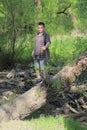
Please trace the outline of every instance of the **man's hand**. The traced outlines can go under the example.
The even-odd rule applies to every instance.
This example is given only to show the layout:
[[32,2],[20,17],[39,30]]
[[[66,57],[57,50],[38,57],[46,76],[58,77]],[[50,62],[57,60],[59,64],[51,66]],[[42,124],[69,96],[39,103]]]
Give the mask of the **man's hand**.
[[47,50],[46,49],[46,47],[44,46],[40,49],[43,51]]

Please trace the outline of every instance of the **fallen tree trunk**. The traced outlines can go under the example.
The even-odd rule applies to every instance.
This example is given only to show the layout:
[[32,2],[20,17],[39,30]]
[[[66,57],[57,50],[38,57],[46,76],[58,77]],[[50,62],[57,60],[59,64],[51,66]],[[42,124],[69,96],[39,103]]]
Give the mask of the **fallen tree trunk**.
[[[22,119],[26,117],[36,110],[42,106],[46,103],[46,99],[47,93],[46,88],[44,86],[42,87],[41,83],[36,86],[34,86],[34,87],[23,94],[19,96],[11,102],[8,103],[0,106],[0,120],[1,122],[6,121],[18,119]],[[80,57],[76,63],[72,66],[67,66],[63,68],[63,69],[50,79],[51,84],[52,83],[56,81],[59,82],[61,82],[63,86],[64,86],[68,87],[72,89],[70,86],[85,69],[87,69],[87,54],[85,55]],[[75,108],[73,108],[68,105],[68,107],[71,111],[78,112],[73,109]],[[80,86],[80,88],[84,88],[84,86]],[[75,91],[78,91],[76,88]],[[76,87],[75,85],[74,89]],[[49,81],[48,82],[49,84]]]
[[62,67],[64,68],[60,71],[50,79],[51,84],[52,83],[56,81],[59,82],[61,82],[63,86],[67,87],[70,86],[74,81],[75,83],[75,81],[82,73],[84,71],[87,69],[87,53],[85,53],[81,55],[73,66],[68,66]]
[[82,84],[84,85],[72,86],[71,85],[70,92],[79,92],[87,90],[87,84]]
[[29,115],[34,111],[41,107],[42,106],[46,103],[46,88],[43,86],[42,88],[41,84],[38,84],[38,86],[36,86],[29,90],[23,94],[19,96],[11,102],[8,103],[0,106],[0,120],[1,122],[6,121],[18,119],[22,119]]

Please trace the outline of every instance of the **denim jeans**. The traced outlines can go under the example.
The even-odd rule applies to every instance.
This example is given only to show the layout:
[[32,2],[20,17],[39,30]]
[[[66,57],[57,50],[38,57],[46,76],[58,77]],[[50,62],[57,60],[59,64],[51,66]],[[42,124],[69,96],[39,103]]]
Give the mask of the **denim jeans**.
[[44,70],[47,64],[47,61],[45,57],[44,59],[38,60],[40,61],[36,60],[35,61],[35,68],[38,69]]
[[47,59],[46,58],[39,60],[35,60],[35,66],[37,77],[46,78],[47,76],[47,68],[46,70],[47,64]]

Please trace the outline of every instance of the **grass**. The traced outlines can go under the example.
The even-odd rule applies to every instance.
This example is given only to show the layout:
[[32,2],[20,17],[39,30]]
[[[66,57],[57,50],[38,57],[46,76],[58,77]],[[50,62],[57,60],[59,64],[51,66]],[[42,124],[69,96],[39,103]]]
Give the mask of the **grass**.
[[[7,123],[4,123],[0,124],[0,130],[87,130],[87,126],[86,128],[81,127],[79,121],[74,121],[69,119],[65,119],[61,117],[55,117],[49,116],[51,117],[42,117],[35,119],[21,121],[15,120],[17,121],[11,121]],[[56,35],[56,38],[52,39],[52,43],[50,47],[51,56],[50,60],[50,64],[53,65],[61,67],[65,65],[70,63],[78,57],[78,55],[86,50],[87,50],[87,39],[86,37],[84,38],[68,37],[70,36],[64,37],[57,37]],[[23,60],[25,61],[31,59],[31,54],[33,47],[33,39],[32,41],[30,40],[34,38],[31,37],[33,36],[29,37],[28,36],[22,39],[22,38],[17,39],[17,41],[15,51],[15,57],[17,61],[21,61]],[[38,91],[38,96],[40,96],[40,94]],[[56,82],[54,86],[56,86],[57,83]],[[2,60],[2,56],[1,54],[1,58]]]
[[[51,38],[50,53],[51,57],[50,55],[50,62],[49,60],[50,65],[59,66],[59,68],[60,68],[65,65],[71,63],[77,58],[79,54],[87,50],[87,37],[77,37],[66,35],[68,36],[52,36]],[[25,35],[24,35],[17,38],[15,46],[15,61],[25,63],[25,62],[30,64],[31,61],[33,61],[31,54],[34,47],[33,48],[34,42],[34,37],[36,36],[32,35],[27,35],[29,34]],[[0,64],[9,58],[7,58],[7,53],[10,57],[11,54],[8,54],[9,53],[10,53],[9,50],[9,43],[7,44],[5,46],[5,44],[1,44],[1,46],[0,46],[2,51],[1,55],[0,53],[1,62]],[[4,39],[3,37],[2,42],[3,43],[3,39]]]
[[75,37],[67,36],[63,37],[65,36],[61,37],[57,36],[52,39],[52,43],[50,47],[51,56],[50,63],[54,65],[56,64],[57,66],[61,67],[65,65],[73,62],[79,55],[80,54],[85,51],[87,50],[87,37],[82,37],[84,38],[80,37]]
[[62,117],[55,117],[49,116],[51,117],[41,117],[37,119],[32,119],[29,121],[30,120],[21,121],[15,120],[17,121],[11,121],[7,123],[4,123],[0,124],[0,130],[87,130],[87,127],[83,128],[85,127],[81,127],[79,122],[78,121],[74,121],[69,119],[65,119]]

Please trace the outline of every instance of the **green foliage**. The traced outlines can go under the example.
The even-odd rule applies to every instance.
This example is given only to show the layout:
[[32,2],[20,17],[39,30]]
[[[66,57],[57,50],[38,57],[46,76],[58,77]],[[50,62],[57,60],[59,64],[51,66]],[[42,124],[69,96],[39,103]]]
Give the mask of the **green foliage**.
[[26,121],[27,120],[23,121],[19,121],[17,120],[6,123],[5,122],[3,126],[3,122],[1,125],[0,123],[0,129],[3,130],[3,129],[6,130],[8,127],[8,130],[12,129],[15,130],[15,129],[20,130],[26,130],[24,129],[33,130],[86,130],[87,128],[87,127],[83,126],[85,127],[81,127],[81,125],[79,121],[74,121],[70,119],[65,119],[62,117],[51,117],[53,116],[45,117],[43,116],[37,119],[33,119],[29,121],[28,120]]
[[51,43],[50,50],[51,54],[50,63],[56,66],[60,66],[61,67],[72,62],[77,58],[79,54],[87,50],[87,40],[86,36],[85,38],[80,37],[82,38],[71,37],[68,36],[64,37],[56,37],[54,41],[53,39],[52,45]]
[[56,88],[62,87],[61,86],[61,82],[59,81],[55,81],[52,86]]
[[24,35],[22,36],[20,36],[17,40],[15,50],[15,60],[20,62],[25,61],[29,61],[27,62],[31,61],[31,57],[32,59],[31,55],[33,48],[34,43],[33,45],[34,41],[32,37],[35,37],[31,35],[25,35],[27,36]]
[[[33,47],[35,34],[37,30],[37,25],[38,21],[42,21],[46,23],[46,28],[48,33],[53,37],[55,37],[55,35],[61,34],[65,34],[69,35],[75,28],[75,30],[84,31],[86,32],[87,22],[87,17],[86,19],[87,14],[86,1],[84,0],[83,1],[75,0],[74,1],[70,0],[42,0],[37,1],[33,0],[1,0],[0,3],[0,48],[1,52],[0,57],[3,62],[3,58],[8,54],[12,59],[12,57],[17,61],[26,61],[31,60],[31,54]],[[86,50],[86,38],[78,38],[70,37],[72,38],[59,37],[61,38],[56,38],[51,42],[53,43],[50,48],[51,52],[51,57],[52,57],[50,61],[51,64],[56,63],[56,65],[59,64],[59,66],[66,65],[64,64],[69,63],[75,59],[78,54]]]
[[87,26],[87,21],[86,23],[87,19],[87,6],[86,8],[87,1],[85,0],[75,0],[73,3],[72,1],[73,7],[72,9],[76,17],[77,22],[77,26],[80,30],[84,32],[85,31],[87,30],[85,30]]

